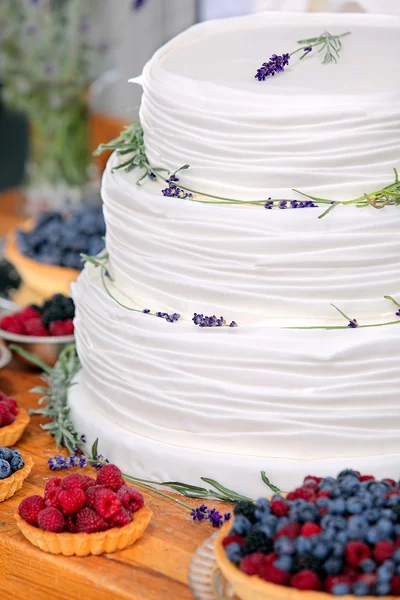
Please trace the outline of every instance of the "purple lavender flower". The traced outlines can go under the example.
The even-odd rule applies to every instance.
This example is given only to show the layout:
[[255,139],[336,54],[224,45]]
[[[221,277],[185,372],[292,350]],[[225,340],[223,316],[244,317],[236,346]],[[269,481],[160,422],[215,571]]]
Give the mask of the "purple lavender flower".
[[348,324],[348,327],[352,328],[356,328],[359,327],[358,323],[356,319],[351,319]]
[[133,0],[132,5],[132,9],[135,10],[139,10],[145,4],[146,0]]
[[49,468],[52,470],[62,470],[71,468],[79,466],[79,467],[84,468],[87,464],[87,459],[84,455],[80,456],[76,455],[65,458],[59,455],[48,459]]
[[82,434],[80,440],[81,438],[81,443],[86,444],[87,442],[86,438],[84,434]]
[[169,178],[165,180],[168,185],[168,187],[162,190],[162,195],[169,197],[177,197],[182,199],[191,198],[194,196],[190,193],[185,191],[177,186],[176,183],[179,179],[176,175],[172,174]]
[[200,507],[194,508],[191,512],[192,519],[200,521],[206,520],[210,521],[213,527],[220,527],[224,523],[229,521],[231,517],[231,513],[226,513],[222,516],[215,508],[209,510],[203,503]]
[[235,321],[231,321],[231,324],[230,322],[229,327],[233,328],[234,327],[238,327],[238,325]]
[[265,81],[266,78],[270,76],[275,76],[276,73],[284,72],[285,67],[289,65],[290,58],[290,54],[286,53],[282,55],[272,55],[268,62],[264,62],[260,68],[257,71],[255,78],[261,81]]
[[163,312],[157,312],[156,315],[157,317],[165,319],[168,322],[175,322],[179,320],[181,316],[180,314],[176,313],[170,314]]
[[199,507],[195,508],[191,511],[191,515],[193,520],[196,521],[196,520],[201,521],[207,518],[207,508],[208,507],[203,504]]
[[149,314],[151,312],[150,309],[145,308],[142,312],[146,314]]
[[226,325],[226,321],[223,317],[217,318],[215,315],[211,316],[205,316],[201,314],[194,313],[192,320],[194,324],[200,327],[220,327]]
[[396,316],[400,317],[400,308],[395,314]]
[[154,180],[158,177],[157,176],[156,174],[152,172],[148,172],[148,177],[153,180]]

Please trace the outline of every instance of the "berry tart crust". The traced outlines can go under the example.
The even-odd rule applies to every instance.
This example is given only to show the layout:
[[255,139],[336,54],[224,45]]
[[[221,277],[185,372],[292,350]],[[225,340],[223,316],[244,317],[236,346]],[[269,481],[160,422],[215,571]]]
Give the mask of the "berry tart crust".
[[5,426],[0,428],[0,446],[10,447],[14,445],[19,441],[23,434],[30,420],[30,418],[26,410],[19,408],[19,411],[14,422],[10,425]]
[[[334,598],[334,596],[325,592],[300,590],[290,587],[274,584],[263,580],[256,576],[250,576],[240,571],[228,558],[221,541],[226,537],[232,525],[227,522],[221,530],[220,534],[215,542],[214,553],[217,565],[225,578],[232,586],[235,593],[240,600],[328,600]],[[356,596],[351,594],[340,597],[346,600],[355,600]],[[364,596],[362,600],[376,600],[376,596]],[[385,600],[397,600],[392,596],[385,596]]]
[[[24,481],[30,473],[34,464],[32,459],[29,455],[28,457],[23,456],[24,466],[20,469],[8,477],[0,481],[0,503],[8,499],[14,495],[17,491],[21,489]],[[8,427],[11,428],[15,423]]]
[[27,523],[17,512],[15,515],[17,525],[24,536],[34,545],[46,552],[53,554],[61,554],[65,556],[76,556],[99,555],[106,553],[110,553],[121,550],[131,545],[141,537],[146,529],[152,517],[152,512],[146,505],[134,513],[134,518],[129,524],[119,528],[115,527],[102,532],[90,533],[68,533],[70,532],[56,533],[40,529]]

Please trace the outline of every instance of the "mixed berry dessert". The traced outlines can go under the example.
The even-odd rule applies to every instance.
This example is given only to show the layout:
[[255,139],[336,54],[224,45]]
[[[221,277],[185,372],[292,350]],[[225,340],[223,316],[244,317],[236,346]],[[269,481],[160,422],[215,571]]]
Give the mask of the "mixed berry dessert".
[[0,444],[4,446],[12,446],[20,439],[30,419],[28,413],[23,409],[19,407],[15,399],[8,396],[0,391]]
[[75,308],[73,299],[62,294],[56,294],[41,305],[32,304],[13,314],[3,316],[0,320],[0,328],[11,333],[22,335],[45,337],[50,336],[59,336],[72,335],[74,332],[73,320],[75,315]]
[[29,457],[24,459],[19,450],[6,447],[0,447],[0,502],[1,502],[9,498],[22,487],[23,482],[30,472],[33,465],[33,460]]
[[18,508],[17,522],[23,534],[34,544],[44,550],[55,554],[76,555],[98,554],[115,551],[131,544],[142,535],[151,518],[151,512],[144,504],[144,498],[140,491],[126,484],[119,469],[115,465],[107,464],[100,469],[95,479],[89,476],[78,474],[72,474],[63,478],[53,477],[47,481],[43,495],[34,495],[26,497],[20,504]]
[[235,517],[228,532],[226,529],[216,549],[217,561],[228,578],[232,577],[238,585],[233,584],[239,597],[247,597],[245,579],[254,581],[257,591],[256,597],[270,597],[271,591],[270,585],[327,593],[337,596],[351,595],[358,596],[400,596],[400,483],[390,479],[377,480],[373,477],[351,470],[344,470],[336,478],[307,476],[302,486],[285,496],[276,493],[271,499],[261,498],[255,502],[240,502],[235,505]]

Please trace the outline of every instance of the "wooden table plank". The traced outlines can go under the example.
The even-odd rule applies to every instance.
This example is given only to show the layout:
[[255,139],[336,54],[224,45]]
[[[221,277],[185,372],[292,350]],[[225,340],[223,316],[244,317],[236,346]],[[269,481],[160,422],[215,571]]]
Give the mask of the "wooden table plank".
[[[47,459],[57,453],[51,436],[40,429],[41,417],[34,416],[17,448],[32,455],[35,465],[23,488],[14,497],[0,505],[0,565],[2,598],[14,597],[20,600],[31,600],[35,598],[42,600],[118,600],[189,600],[191,595],[187,585],[187,573],[191,558],[197,547],[214,531],[209,523],[193,522],[188,510],[151,492],[145,492],[146,501],[155,514],[145,535],[133,546],[117,553],[96,557],[86,558],[54,556],[43,552],[31,545],[18,530],[13,516],[20,501],[28,494],[42,493],[46,479],[54,474],[48,468]],[[8,368],[0,371],[0,390],[15,397],[21,406],[28,409],[35,406],[37,398],[28,391],[39,383],[39,375],[27,369],[14,360]],[[225,504],[211,502],[222,510],[229,510]],[[87,474],[94,475],[94,470],[89,467],[84,470]],[[198,505],[200,501],[193,501],[192,505]],[[78,471],[72,468],[69,472]]]

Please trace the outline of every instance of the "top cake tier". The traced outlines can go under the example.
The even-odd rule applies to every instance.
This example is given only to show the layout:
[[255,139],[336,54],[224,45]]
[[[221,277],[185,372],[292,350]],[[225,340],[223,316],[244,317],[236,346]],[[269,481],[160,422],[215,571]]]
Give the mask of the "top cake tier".
[[[400,19],[381,15],[354,15],[265,13],[252,16],[209,22],[194,26],[163,46],[146,65],[142,79],[144,91],[140,114],[147,154],[151,164],[174,170],[187,163],[192,167],[180,175],[184,185],[204,193],[238,199],[293,198],[292,187],[318,196],[341,200],[350,199],[386,185],[400,153],[400,71],[398,67],[400,52]],[[351,31],[343,40],[343,46],[338,63],[322,64],[321,55],[314,51],[300,61],[301,52],[293,56],[286,71],[261,83],[253,77],[258,69],[273,54],[291,53],[298,48],[297,40],[321,35],[326,30],[335,35]]]

